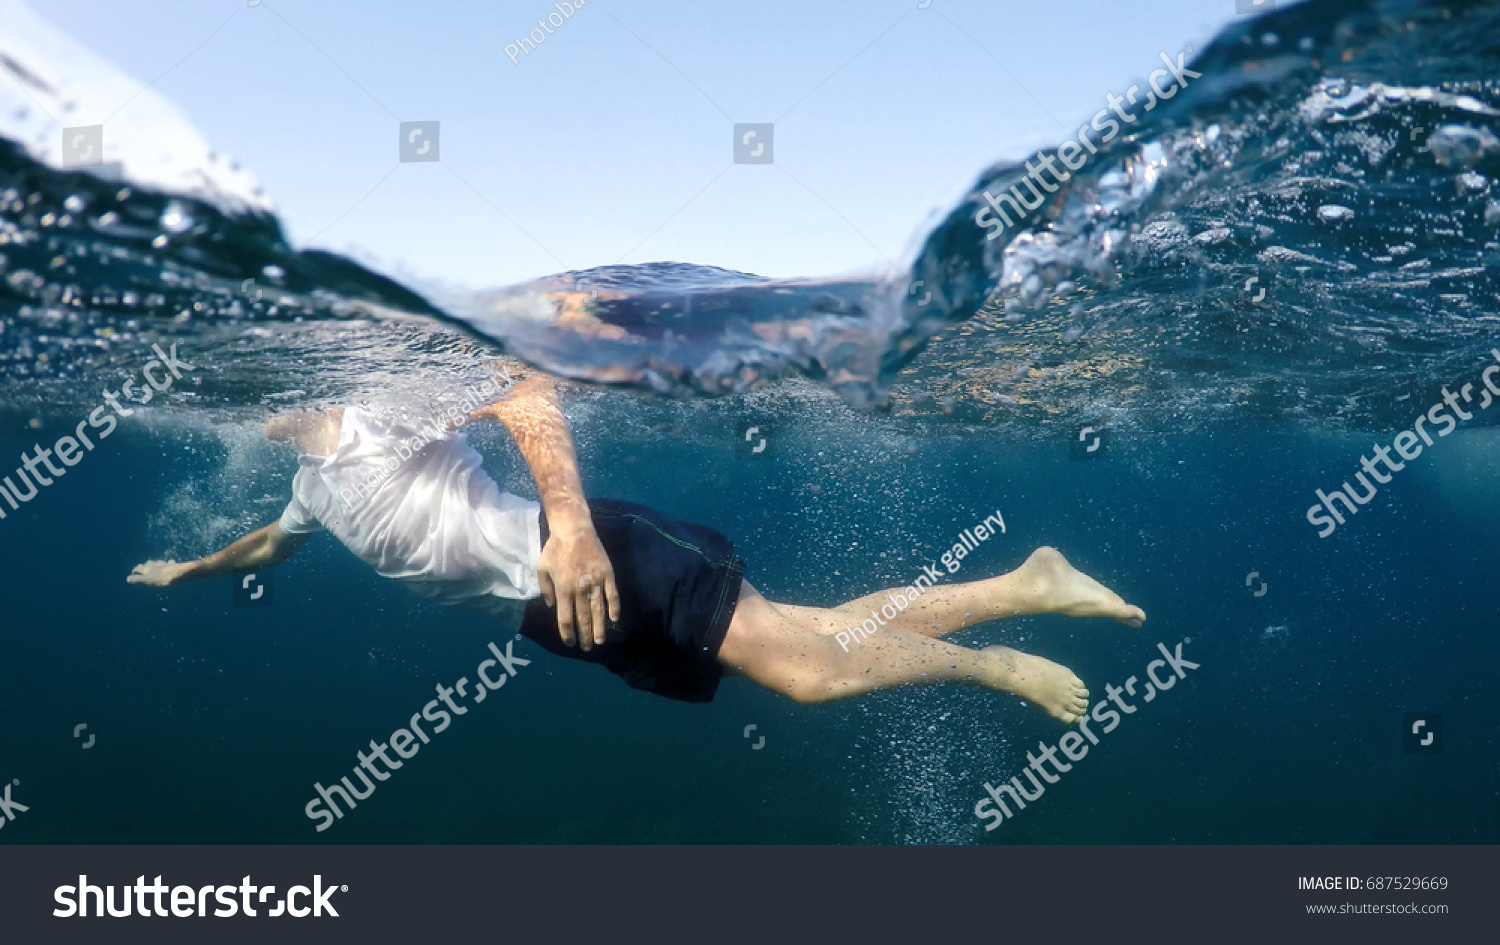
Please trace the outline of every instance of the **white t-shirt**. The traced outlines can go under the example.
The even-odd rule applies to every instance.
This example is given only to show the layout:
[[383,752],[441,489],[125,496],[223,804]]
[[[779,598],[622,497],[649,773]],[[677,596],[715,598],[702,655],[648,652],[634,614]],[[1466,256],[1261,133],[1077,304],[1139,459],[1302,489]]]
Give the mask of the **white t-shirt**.
[[398,580],[422,596],[446,604],[471,604],[496,613],[516,614],[515,602],[540,595],[536,566],[540,553],[539,504],[502,491],[483,470],[481,458],[459,434],[434,426],[420,430],[367,410],[345,407],[337,451],[329,457],[302,455],[293,484],[293,498],[279,521],[287,534],[308,534],[325,528],[382,576]]

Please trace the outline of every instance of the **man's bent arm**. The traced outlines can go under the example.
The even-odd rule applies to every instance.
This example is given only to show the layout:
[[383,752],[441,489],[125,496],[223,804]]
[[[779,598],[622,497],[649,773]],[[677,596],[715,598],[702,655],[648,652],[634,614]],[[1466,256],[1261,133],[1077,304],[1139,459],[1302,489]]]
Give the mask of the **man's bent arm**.
[[470,414],[470,420],[493,419],[503,423],[514,439],[536,482],[551,533],[593,530],[578,467],[574,442],[566,419],[557,405],[555,381],[547,377],[533,376],[517,384],[505,398]]
[[136,567],[126,581],[132,583],[142,583],[157,586],[169,586],[182,582],[272,566],[286,561],[308,536],[287,534],[277,521],[239,539],[220,551],[190,562],[150,561]]
[[586,650],[605,641],[606,619],[619,620],[619,600],[612,567],[593,527],[580,476],[573,439],[566,420],[555,400],[556,383],[546,376],[533,376],[517,384],[504,398],[469,415],[470,421],[499,420],[511,433],[536,482],[549,527],[549,539],[538,562],[538,576],[544,598],[557,608],[560,637],[566,645],[573,645],[575,619],[579,641]]

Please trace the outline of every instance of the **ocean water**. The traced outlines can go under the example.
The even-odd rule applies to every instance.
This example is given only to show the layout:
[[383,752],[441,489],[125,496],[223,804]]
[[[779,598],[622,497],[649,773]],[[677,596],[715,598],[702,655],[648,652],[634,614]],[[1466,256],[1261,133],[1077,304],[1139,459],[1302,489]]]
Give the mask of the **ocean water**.
[[[275,218],[249,201],[171,191],[121,170],[62,170],[16,135],[0,141],[0,458],[70,435],[162,345],[194,365],[36,495],[0,522],[0,776],[29,809],[0,834],[5,842],[830,842],[1493,843],[1500,839],[1495,537],[1500,524],[1500,410],[1478,406],[1500,342],[1500,14],[1491,4],[1347,3],[1311,4],[1231,26],[1190,64],[1205,76],[1115,140],[1029,219],[991,240],[974,215],[1025,170],[1008,162],[987,169],[901,273],[775,281],[685,263],[590,270],[468,296],[398,284],[341,257],[289,248]],[[421,750],[354,810],[320,834],[303,806],[432,698],[510,637],[486,617],[435,607],[380,579],[325,536],[275,570],[269,606],[235,607],[231,578],[150,591],[123,581],[141,560],[203,555],[280,514],[296,457],[260,438],[259,423],[280,408],[359,402],[400,403],[419,413],[452,400],[501,351],[580,382],[567,404],[590,494],[638,501],[729,534],[769,598],[825,606],[911,581],[967,528],[999,508],[1008,528],[967,558],[953,581],[1000,574],[1046,543],[1148,611],[1143,628],[1049,616],[989,622],[953,638],[970,646],[1002,642],[1071,666],[1099,698],[1179,642],[1199,667],[1126,719],[1039,800],[988,833],[973,806],[1064,730],[1032,707],[976,690],[930,686],[804,708],[731,678],[710,706],[679,705],[628,689],[605,672],[515,644],[532,663]],[[1473,417],[1437,439],[1326,538],[1306,518],[1309,505],[1360,471],[1360,460],[1468,383]],[[470,434],[502,488],[534,495],[513,444],[498,429]],[[1443,716],[1443,753],[1407,753],[1402,736],[1408,713]],[[740,459],[735,447],[748,424],[771,432],[770,458]],[[1092,454],[1085,426],[1108,432]]]

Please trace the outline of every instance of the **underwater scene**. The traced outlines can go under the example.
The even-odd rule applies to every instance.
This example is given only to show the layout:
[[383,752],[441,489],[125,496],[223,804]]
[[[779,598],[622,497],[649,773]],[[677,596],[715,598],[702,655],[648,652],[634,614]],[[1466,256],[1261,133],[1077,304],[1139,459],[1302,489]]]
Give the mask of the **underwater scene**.
[[[1222,18],[1211,40],[1140,61],[1036,147],[972,166],[966,190],[930,219],[912,218],[908,254],[861,268],[767,276],[714,265],[726,255],[593,265],[508,283],[468,284],[293,241],[270,194],[153,87],[115,119],[89,103],[142,86],[54,25],[47,5],[0,0],[0,779],[3,843],[1486,844],[1500,842],[1500,580],[1500,4],[1329,0]],[[498,66],[521,71],[625,9],[596,3],[512,5],[541,32],[493,39]],[[403,121],[389,158],[404,173],[449,160],[437,121]],[[766,125],[734,123],[734,165],[791,161],[794,140]],[[297,18],[296,7],[228,4],[222,42],[252,16]],[[872,14],[879,23],[928,14],[913,1]]]

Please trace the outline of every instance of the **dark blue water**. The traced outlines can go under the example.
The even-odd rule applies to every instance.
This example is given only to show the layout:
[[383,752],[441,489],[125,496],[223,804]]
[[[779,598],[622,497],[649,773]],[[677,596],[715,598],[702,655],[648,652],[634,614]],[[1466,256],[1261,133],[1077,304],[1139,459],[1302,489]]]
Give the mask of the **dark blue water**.
[[[679,705],[629,690],[605,672],[517,646],[534,663],[405,763],[373,796],[323,834],[301,812],[313,789],[346,773],[371,738],[383,741],[444,684],[469,673],[499,632],[488,618],[434,607],[379,579],[324,535],[276,570],[272,607],[234,610],[228,578],[157,591],[124,584],[131,565],[161,552],[141,529],[178,487],[219,473],[226,453],[200,436],[147,436],[127,430],[4,523],[0,684],[4,772],[29,810],[5,831],[11,842],[968,842],[1494,842],[1500,836],[1495,614],[1495,464],[1459,477],[1463,492],[1416,464],[1329,540],[1301,520],[1305,496],[1347,468],[1363,440],[1249,433],[1114,439],[1102,460],[1070,462],[1065,442],[1018,446],[982,436],[911,438],[878,423],[856,443],[839,423],[810,422],[782,429],[773,462],[735,461],[727,417],[685,416],[676,435],[621,435],[604,410],[578,421],[586,481],[594,494],[627,497],[725,530],[750,563],[750,580],[774,599],[827,605],[912,578],[955,535],[998,505],[1009,529],[968,559],[956,579],[983,577],[1017,565],[1036,544],[1051,543],[1149,612],[1143,629],[1056,617],[1017,618],[966,630],[960,643],[1006,642],[1072,666],[1100,697],[1176,641],[1201,668],[1129,718],[1035,804],[987,837],[971,810],[985,783],[1020,773],[1023,751],[1063,730],[1037,711],[978,690],[924,688],[809,709],[730,679],[710,706]],[[1403,753],[1401,717],[1412,710],[1444,714],[1446,747],[1442,756]],[[514,480],[501,439],[479,438],[500,480]],[[31,445],[10,423],[0,451]],[[262,472],[290,476],[295,462],[287,453]],[[81,721],[98,739],[87,751],[71,735]],[[1254,570],[1269,587],[1258,599],[1244,584]]]

